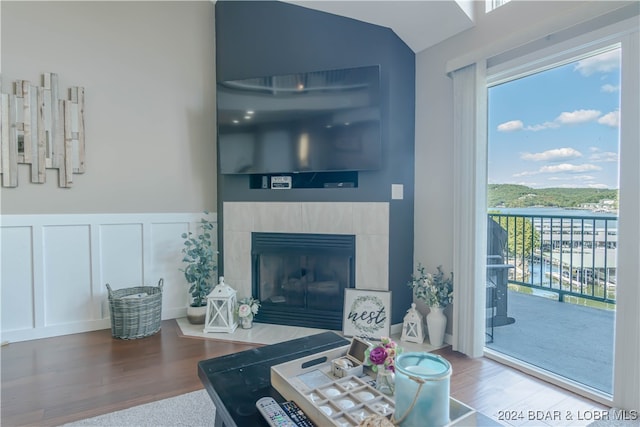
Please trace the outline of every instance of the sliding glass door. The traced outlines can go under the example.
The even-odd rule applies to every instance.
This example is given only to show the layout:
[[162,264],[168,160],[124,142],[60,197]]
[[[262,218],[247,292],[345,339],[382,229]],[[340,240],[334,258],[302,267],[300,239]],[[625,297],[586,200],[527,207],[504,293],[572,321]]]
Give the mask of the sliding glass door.
[[613,395],[614,325],[618,286],[624,286],[617,280],[619,185],[620,68],[621,50],[617,43],[512,78],[508,77],[488,87],[487,288],[487,348],[598,393]]

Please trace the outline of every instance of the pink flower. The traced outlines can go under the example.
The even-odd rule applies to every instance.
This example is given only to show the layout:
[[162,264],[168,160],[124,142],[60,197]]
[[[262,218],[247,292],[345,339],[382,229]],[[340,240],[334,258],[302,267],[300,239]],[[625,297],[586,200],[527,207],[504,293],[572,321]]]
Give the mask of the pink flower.
[[389,371],[395,372],[395,370],[394,357],[388,357],[385,361],[384,363],[386,371],[387,370],[391,370]]
[[246,304],[241,304],[238,309],[238,313],[239,317],[246,317],[252,314],[252,312],[250,306]]
[[384,363],[387,358],[387,351],[382,347],[376,347],[371,350],[371,351],[369,355],[369,358],[372,363],[376,365],[380,365]]

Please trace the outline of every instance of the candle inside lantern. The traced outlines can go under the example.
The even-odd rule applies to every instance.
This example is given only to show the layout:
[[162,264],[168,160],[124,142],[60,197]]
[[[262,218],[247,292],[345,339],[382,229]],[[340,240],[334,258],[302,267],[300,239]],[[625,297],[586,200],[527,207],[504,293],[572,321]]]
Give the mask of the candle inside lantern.
[[443,426],[449,423],[449,403],[451,366],[448,361],[440,356],[422,352],[410,352],[397,355],[395,380],[396,384],[394,421],[399,422],[401,427]]

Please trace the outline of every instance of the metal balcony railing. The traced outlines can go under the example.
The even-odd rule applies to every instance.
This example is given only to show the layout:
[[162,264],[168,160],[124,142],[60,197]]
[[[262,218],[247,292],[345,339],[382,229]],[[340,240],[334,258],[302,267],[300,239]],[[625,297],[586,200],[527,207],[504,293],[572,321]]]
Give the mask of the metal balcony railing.
[[604,215],[590,216],[564,216],[507,214],[491,213],[487,215],[506,230],[507,239],[504,249],[504,263],[514,265],[510,272],[508,283],[530,288],[532,293],[540,293],[551,292],[557,294],[559,302],[568,297],[581,298],[606,304],[615,304],[616,294],[617,217]]

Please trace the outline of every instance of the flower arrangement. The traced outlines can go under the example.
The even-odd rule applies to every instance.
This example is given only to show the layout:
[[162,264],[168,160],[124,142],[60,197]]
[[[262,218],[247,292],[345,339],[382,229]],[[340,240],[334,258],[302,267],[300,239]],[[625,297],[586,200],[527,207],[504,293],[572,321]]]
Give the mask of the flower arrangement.
[[387,371],[395,372],[395,359],[396,355],[402,352],[402,348],[398,346],[395,342],[388,337],[382,337],[379,344],[369,346],[365,351],[365,357],[364,364],[367,366],[371,366],[372,371],[376,372],[380,369],[389,370]]
[[237,313],[239,317],[244,318],[257,315],[260,305],[260,301],[252,297],[248,297],[239,300],[238,302]]
[[417,270],[419,275],[415,276],[408,282],[408,286],[412,288],[417,298],[424,301],[428,307],[439,307],[443,308],[452,302],[453,296],[453,272],[449,277],[445,277],[442,266],[438,266],[436,274],[426,273],[423,266],[419,264]]

